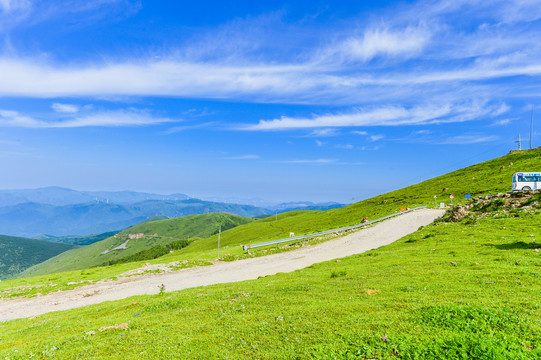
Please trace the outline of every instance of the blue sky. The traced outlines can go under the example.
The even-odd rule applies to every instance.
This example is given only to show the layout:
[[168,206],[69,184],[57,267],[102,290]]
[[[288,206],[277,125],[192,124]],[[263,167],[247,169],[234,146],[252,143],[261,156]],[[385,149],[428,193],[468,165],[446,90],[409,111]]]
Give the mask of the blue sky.
[[538,0],[346,1],[198,1],[69,0],[65,1],[0,0],[0,189],[31,188],[54,185],[83,190],[129,190],[186,194],[197,197],[260,198],[274,202],[301,200],[352,202],[508,153],[520,133],[525,147],[529,147],[530,117],[534,113],[534,146],[540,145],[538,127],[541,87],[541,10]]

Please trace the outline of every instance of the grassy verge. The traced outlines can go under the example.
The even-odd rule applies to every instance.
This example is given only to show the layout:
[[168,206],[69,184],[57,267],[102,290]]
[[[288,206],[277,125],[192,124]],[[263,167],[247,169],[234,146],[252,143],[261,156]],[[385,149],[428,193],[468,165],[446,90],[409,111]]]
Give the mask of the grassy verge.
[[507,213],[501,211],[485,212],[454,222],[440,222],[426,227],[388,246],[359,255],[314,265],[302,270],[238,283],[211,286],[152,296],[144,296],[0,324],[0,357],[7,358],[116,358],[121,354],[125,359],[156,358],[168,359],[194,358],[331,359],[335,358],[470,359],[536,359],[541,357],[541,254],[541,234],[538,227],[541,216],[538,206]]

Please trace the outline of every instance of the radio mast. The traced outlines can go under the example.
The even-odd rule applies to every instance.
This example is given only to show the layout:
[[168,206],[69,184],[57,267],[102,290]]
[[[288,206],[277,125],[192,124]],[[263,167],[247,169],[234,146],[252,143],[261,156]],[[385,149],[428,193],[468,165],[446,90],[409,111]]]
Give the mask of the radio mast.
[[534,148],[533,147],[533,106],[532,104],[531,115],[531,120],[530,137],[530,149]]

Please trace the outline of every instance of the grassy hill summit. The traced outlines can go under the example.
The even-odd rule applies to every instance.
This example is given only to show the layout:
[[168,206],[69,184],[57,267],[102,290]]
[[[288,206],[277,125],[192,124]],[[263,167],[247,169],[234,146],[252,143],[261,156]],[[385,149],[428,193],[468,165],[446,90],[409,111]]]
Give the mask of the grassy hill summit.
[[66,251],[73,249],[73,245],[49,242],[40,240],[2,235],[0,235],[0,280],[12,277],[30,267]]
[[20,275],[20,277],[40,275],[58,272],[89,268],[95,266],[126,262],[125,259],[133,261],[151,259],[169,252],[171,250],[183,247],[196,239],[209,236],[218,233],[220,227],[225,230],[253,221],[253,219],[234,215],[219,213],[194,215],[177,218],[146,222],[134,226],[104,240],[79,248],[69,251],[30,268]]
[[[222,244],[230,246],[255,243],[288,237],[290,232],[300,235],[313,233],[360,223],[363,217],[374,219],[398,212],[401,207],[411,208],[426,205],[432,208],[442,202],[448,205],[451,201],[450,196],[454,195],[453,204],[468,202],[464,195],[470,194],[474,197],[479,195],[494,194],[511,191],[512,185],[512,174],[516,172],[541,171],[541,149],[536,149],[512,153],[498,158],[474,165],[397,190],[355,203],[347,207],[325,211],[301,211],[282,213],[275,217],[265,218],[223,233],[221,238]],[[217,240],[215,235],[193,243],[180,252],[186,254],[215,248]]]

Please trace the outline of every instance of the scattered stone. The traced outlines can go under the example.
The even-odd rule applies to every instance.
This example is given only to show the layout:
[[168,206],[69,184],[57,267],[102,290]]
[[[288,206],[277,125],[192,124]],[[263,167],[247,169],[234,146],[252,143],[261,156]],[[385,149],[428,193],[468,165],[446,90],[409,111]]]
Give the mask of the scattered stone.
[[386,343],[389,341],[388,337],[385,333],[381,338],[382,341]]
[[85,334],[90,335],[92,336],[96,334],[96,332],[94,331],[90,331]]
[[452,261],[449,263],[453,266],[457,266],[457,263],[453,261]]
[[467,213],[467,209],[463,206],[459,204],[453,210],[449,219],[451,221],[456,222],[466,217]]

